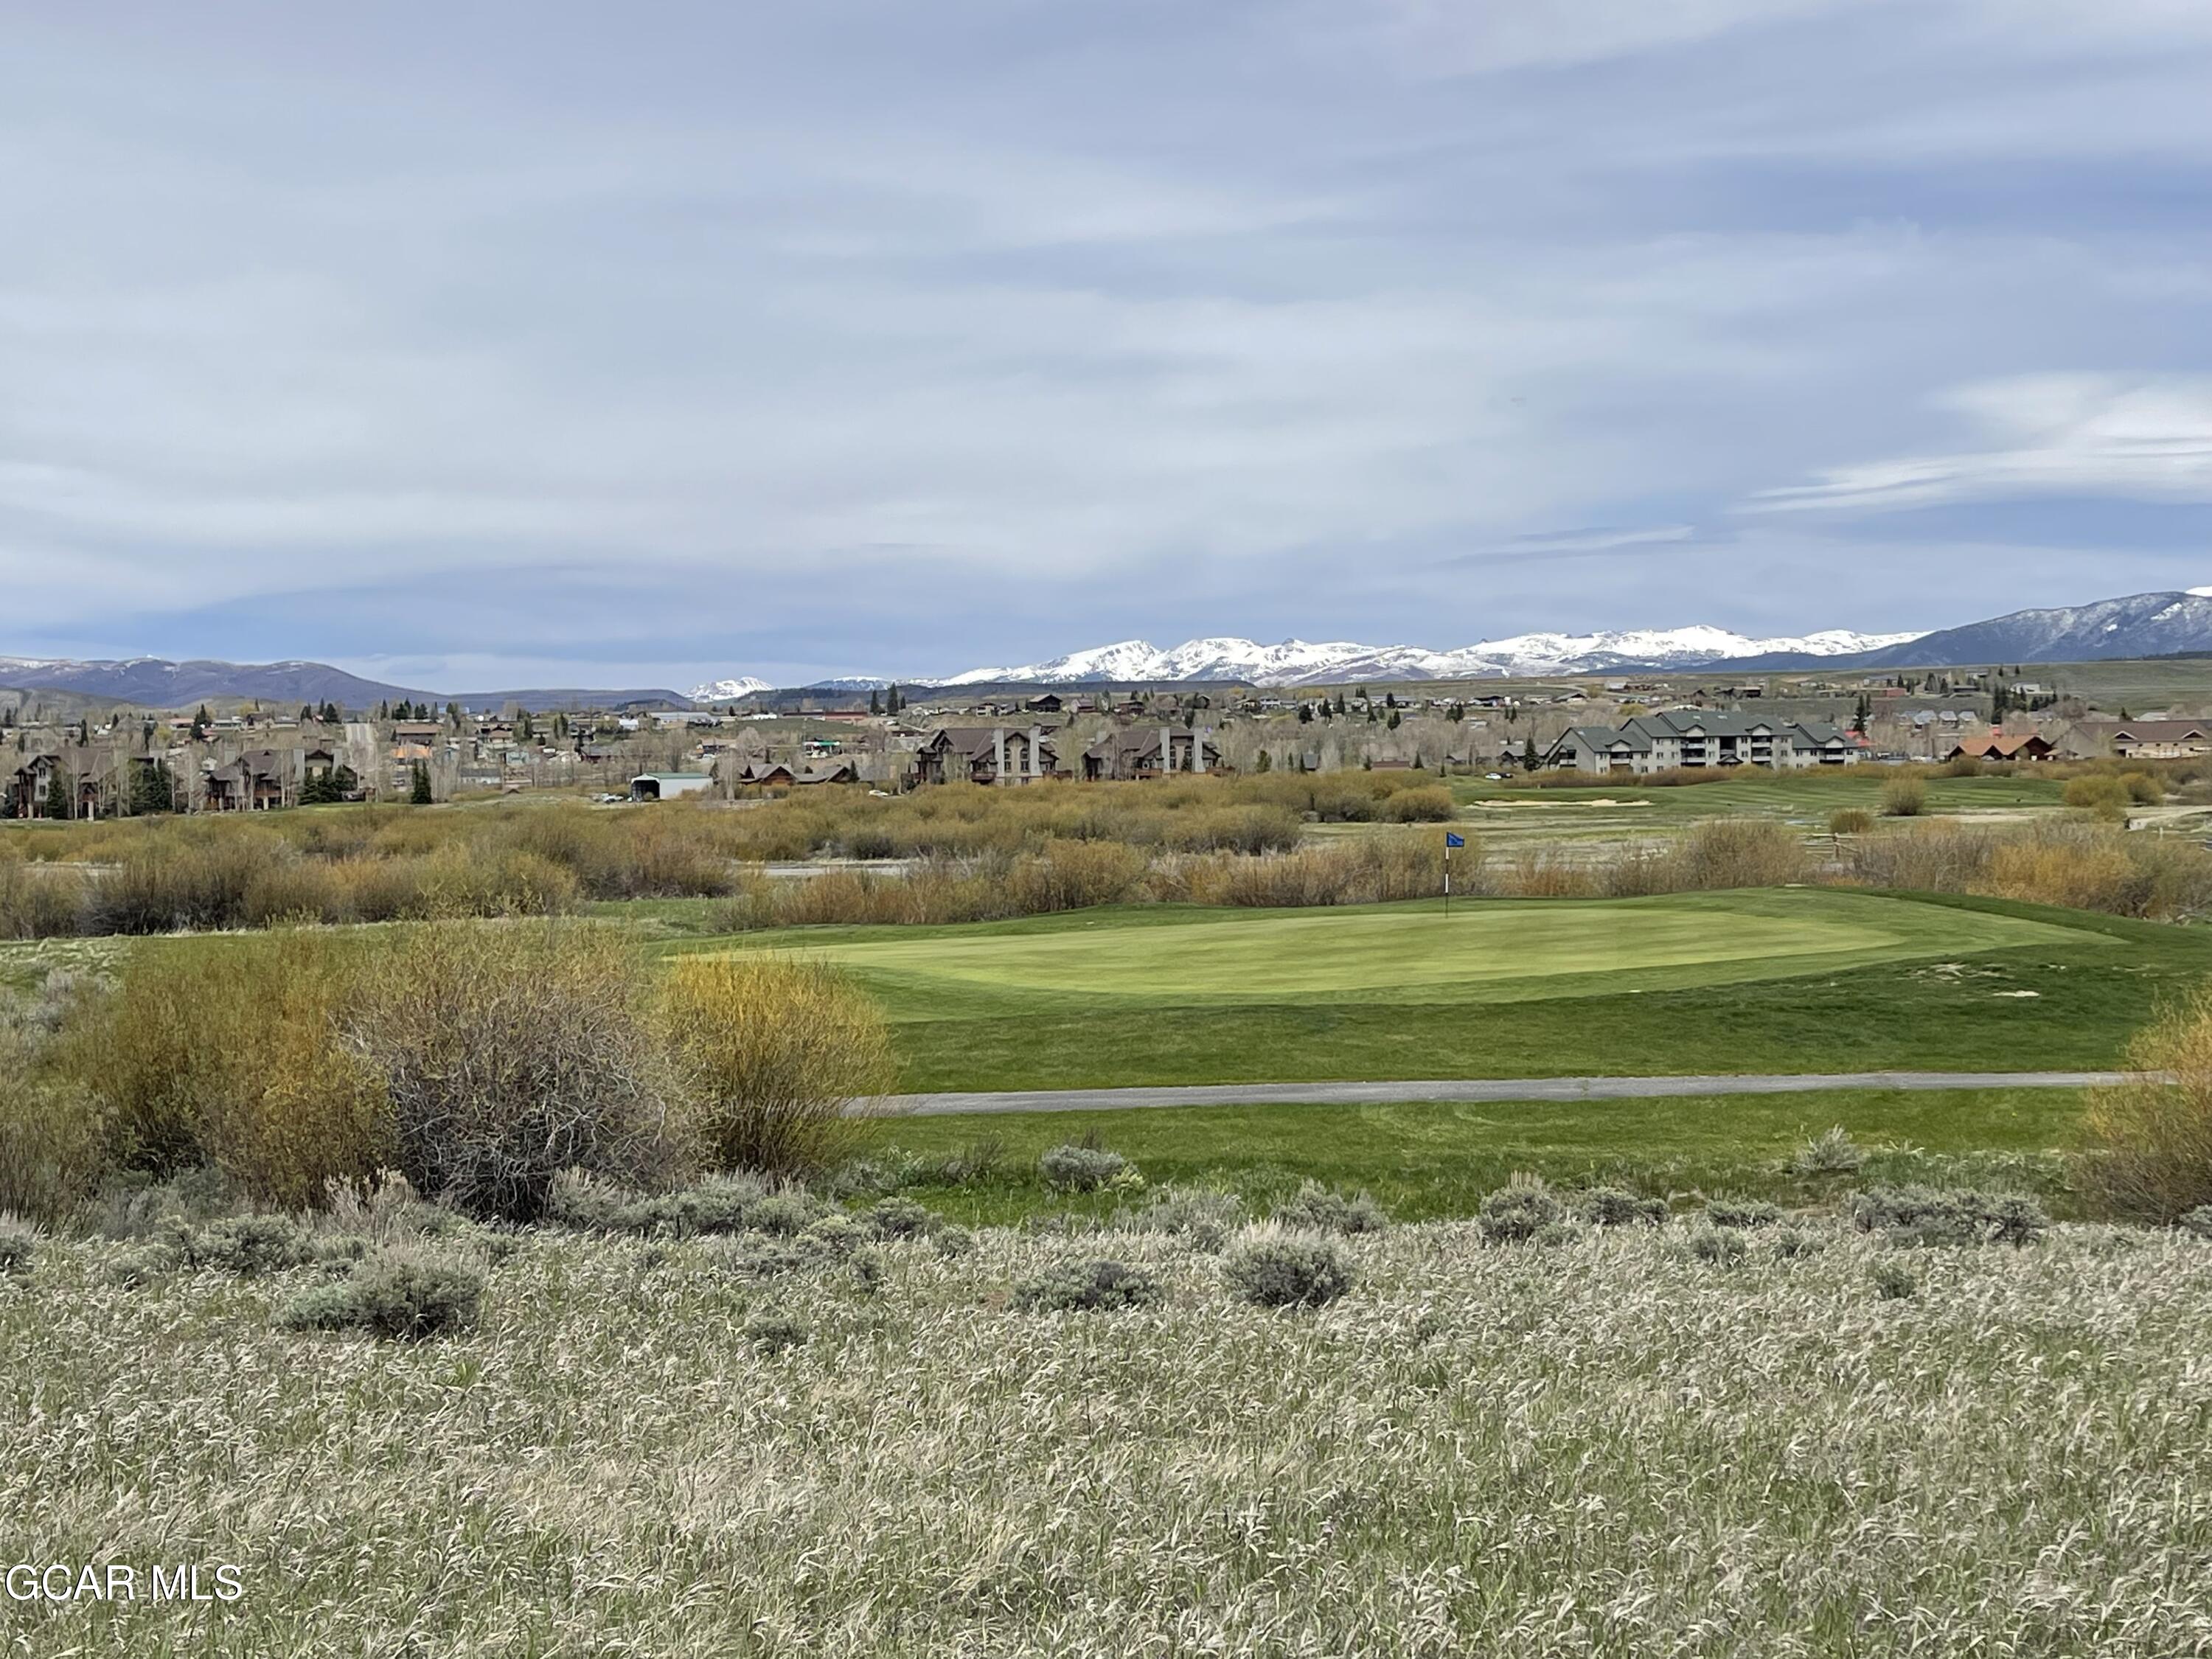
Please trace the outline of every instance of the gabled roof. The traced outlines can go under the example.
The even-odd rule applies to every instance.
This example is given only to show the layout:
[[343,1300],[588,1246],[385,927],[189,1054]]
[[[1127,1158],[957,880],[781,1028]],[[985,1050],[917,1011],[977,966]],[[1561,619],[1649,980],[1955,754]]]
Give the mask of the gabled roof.
[[2212,726],[2199,721],[2179,719],[2168,719],[2118,722],[2110,734],[2112,740],[2127,739],[2140,742],[2171,742],[2191,738],[2204,740],[2212,735]]

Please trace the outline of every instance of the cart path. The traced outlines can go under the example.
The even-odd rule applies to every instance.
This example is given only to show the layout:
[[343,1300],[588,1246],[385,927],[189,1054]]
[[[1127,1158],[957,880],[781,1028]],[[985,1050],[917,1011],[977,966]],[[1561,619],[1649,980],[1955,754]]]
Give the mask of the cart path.
[[865,1103],[869,1109],[910,1115],[1127,1109],[1212,1105],[1523,1103],[1714,1095],[1787,1093],[1846,1089],[1911,1091],[2090,1087],[2131,1081],[2144,1074],[2124,1072],[1950,1073],[1923,1070],[1808,1074],[1753,1074],[1582,1077],[1356,1082],[1273,1083],[914,1094],[878,1097]]

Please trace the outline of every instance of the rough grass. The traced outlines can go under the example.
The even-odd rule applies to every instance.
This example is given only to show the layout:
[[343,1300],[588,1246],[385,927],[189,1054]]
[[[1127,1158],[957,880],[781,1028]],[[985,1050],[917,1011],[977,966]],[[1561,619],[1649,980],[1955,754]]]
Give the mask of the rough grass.
[[[2075,1207],[2061,1152],[2075,1139],[2084,1094],[2071,1090],[1861,1091],[1779,1095],[1470,1104],[1207,1106],[1153,1110],[942,1115],[878,1121],[867,1158],[883,1169],[910,1172],[912,1191],[932,1206],[972,1223],[1005,1223],[1066,1207],[1110,1217],[1129,1201],[1119,1191],[1070,1198],[1036,1169],[1040,1152],[1086,1134],[1137,1165],[1155,1187],[1236,1194],[1259,1212],[1292,1208],[1304,1183],[1370,1193],[1391,1215],[1405,1220],[1472,1216],[1482,1197],[1522,1170],[1543,1176],[1564,1192],[1613,1185],[1656,1196],[1732,1193],[1796,1206],[1833,1200],[1838,1177],[1790,1170],[1807,1142],[1840,1125],[1862,1155],[1852,1181],[1961,1183],[2039,1191],[2062,1212]],[[941,1181],[936,1170],[960,1170],[957,1182]]]
[[[1913,1251],[1914,1296],[1885,1300],[1872,1279],[1891,1247],[1826,1226],[1827,1249],[1791,1257],[1756,1236],[1734,1266],[1698,1260],[1681,1226],[1583,1231],[1564,1244],[1493,1248],[1458,1224],[1350,1239],[1358,1288],[1326,1309],[1269,1311],[1232,1304],[1214,1261],[1160,1233],[1061,1239],[994,1231],[958,1261],[921,1245],[890,1246],[872,1284],[829,1275],[809,1291],[800,1346],[753,1341],[746,1328],[802,1311],[714,1267],[708,1248],[533,1234],[490,1274],[475,1329],[416,1346],[277,1330],[272,1316],[314,1270],[249,1282],[195,1276],[134,1291],[107,1282],[108,1245],[56,1244],[0,1298],[0,1501],[40,1560],[235,1563],[246,1592],[237,1603],[9,1606],[9,1649],[25,1656],[373,1653],[874,1656],[1180,1653],[1620,1656],[2191,1653],[2211,1640],[2202,1588],[2212,1562],[2212,1389],[2200,1357],[2212,1310],[2212,1248],[2185,1236],[2063,1227],[2035,1247]],[[1007,1288],[1104,1250],[1161,1279],[1157,1305],[1042,1318],[1007,1306]]]

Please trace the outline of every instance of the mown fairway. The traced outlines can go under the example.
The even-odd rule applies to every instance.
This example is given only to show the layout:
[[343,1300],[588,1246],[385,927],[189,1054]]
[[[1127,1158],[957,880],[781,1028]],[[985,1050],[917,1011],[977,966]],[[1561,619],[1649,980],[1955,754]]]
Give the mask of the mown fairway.
[[1477,901],[1456,904],[1449,920],[1434,903],[1291,912],[1125,908],[964,927],[805,929],[679,948],[804,950],[845,965],[879,997],[895,1024],[909,1090],[994,1089],[1154,1083],[1826,1070],[1915,1066],[1998,1071],[2112,1065],[2159,996],[2212,972],[2212,938],[2191,930],[2007,902],[1800,889],[1603,901]]
[[[713,1245],[526,1234],[488,1272],[481,1328],[417,1346],[276,1331],[270,1313],[319,1270],[237,1280],[203,1272],[128,1291],[110,1279],[116,1245],[53,1243],[32,1274],[0,1285],[0,1493],[20,1561],[234,1564],[246,1591],[237,1602],[0,1603],[7,1650],[26,1656],[476,1656],[1401,1655],[1404,1656],[2178,1655],[2204,1651],[2212,1545],[2212,1246],[2182,1236],[2068,1227],[2031,1246],[1903,1250],[1820,1225],[1812,1254],[1786,1258],[1765,1229],[1734,1265],[1697,1259],[1683,1224],[1583,1234],[1558,1247],[1486,1245],[1469,1224],[1413,1226],[1349,1241],[1358,1282],[1321,1312],[1269,1312],[1231,1301],[1215,1257],[1164,1232],[1055,1237],[996,1230],[951,1261],[921,1241],[890,1245],[875,1283],[831,1273],[756,1285],[720,1268]],[[1119,1313],[1018,1313],[1008,1287],[1054,1265],[1103,1254],[1159,1273],[1162,1304]],[[755,1352],[740,1328],[767,1307],[803,1318],[811,1340],[781,1356]],[[1870,1277],[1878,1261],[1902,1265],[1917,1293],[1884,1301]]]

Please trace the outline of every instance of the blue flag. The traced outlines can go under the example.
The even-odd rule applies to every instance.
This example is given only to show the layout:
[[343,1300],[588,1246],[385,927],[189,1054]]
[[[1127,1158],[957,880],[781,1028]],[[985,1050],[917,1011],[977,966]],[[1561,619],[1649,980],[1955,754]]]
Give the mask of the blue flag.
[[1447,831],[1444,839],[1444,843],[1447,848],[1463,848],[1465,844],[1464,837],[1454,832]]

